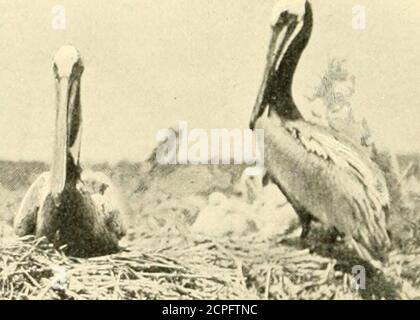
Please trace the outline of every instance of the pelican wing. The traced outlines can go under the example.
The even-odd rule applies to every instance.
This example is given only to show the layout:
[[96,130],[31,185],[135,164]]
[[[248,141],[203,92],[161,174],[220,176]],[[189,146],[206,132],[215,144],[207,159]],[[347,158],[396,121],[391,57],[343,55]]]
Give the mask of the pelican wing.
[[[313,126],[297,122],[287,124],[286,129],[307,152],[315,156],[328,166],[333,168],[330,173],[337,172],[343,179],[340,183],[342,189],[346,190],[347,200],[352,207],[355,219],[349,219],[349,217],[343,217],[336,220],[340,222],[339,228],[346,229],[350,228],[353,234],[364,247],[369,248],[373,256],[382,256],[381,250],[389,246],[389,239],[386,227],[386,210],[389,206],[389,197],[383,174],[375,164],[370,159],[367,154],[360,149],[353,145],[343,137],[338,137],[317,126]],[[345,179],[351,179],[358,182],[362,187],[363,192],[359,192],[355,189]],[[351,226],[347,225],[351,221]]]
[[126,230],[124,218],[125,208],[119,194],[109,178],[105,175],[101,173],[88,171],[83,171],[81,179],[82,183],[79,187],[85,192],[89,194],[96,208],[98,214],[102,215],[103,219],[106,223],[106,226],[110,232],[114,233],[119,239],[126,235]]
[[379,210],[384,207],[389,207],[389,196],[384,176],[380,170],[362,149],[356,146],[349,140],[337,133],[333,134],[325,129],[315,125],[310,125],[306,124],[302,126],[300,121],[295,123],[289,123],[286,127],[287,131],[310,153],[342,170],[344,170],[356,178],[364,186],[372,205]]
[[41,206],[47,192],[49,177],[49,172],[44,172],[46,173],[41,174],[30,187],[26,193],[22,201],[19,209],[17,213],[14,218],[14,229],[16,234],[21,237],[27,235],[34,234],[36,227],[37,215],[38,211]]

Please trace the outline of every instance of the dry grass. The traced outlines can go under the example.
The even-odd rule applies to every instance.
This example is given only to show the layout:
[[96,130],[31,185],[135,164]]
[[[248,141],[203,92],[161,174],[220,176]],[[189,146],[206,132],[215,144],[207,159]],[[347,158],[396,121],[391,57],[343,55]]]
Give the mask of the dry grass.
[[66,257],[55,250],[42,239],[26,238],[17,243],[6,246],[1,249],[0,286],[0,295],[6,299],[177,299],[246,298],[248,293],[243,287],[235,271],[228,268],[217,267],[204,262],[200,264],[160,252],[146,253],[137,249],[127,250],[116,255],[87,259],[79,259]]
[[[137,228],[131,230],[124,245],[126,249],[115,255],[88,259],[78,259],[67,257],[44,242],[30,237],[11,241],[13,232],[10,226],[10,221],[27,187],[12,192],[5,188],[0,196],[4,200],[2,209],[4,222],[0,222],[0,299],[398,299],[420,299],[420,235],[415,232],[420,224],[418,217],[420,205],[412,209],[407,231],[399,229],[393,233],[401,238],[395,252],[391,254],[389,263],[381,273],[366,266],[366,289],[356,291],[352,284],[352,266],[364,264],[339,244],[326,245],[317,238],[304,247],[293,235],[279,235],[271,239],[262,238],[263,232],[251,233],[244,236],[221,236],[217,238],[204,237],[190,232],[189,225],[170,218],[175,208],[183,214],[188,211],[187,216],[193,216],[197,206],[200,210],[207,205],[206,200],[192,201],[190,197],[184,197],[182,201],[163,192],[157,192],[152,184],[144,194],[162,195],[162,199],[156,198],[130,199],[133,213],[131,225]],[[165,225],[156,230],[144,226],[148,220],[144,216],[148,211],[139,207],[149,207],[155,218],[167,220],[169,227]],[[137,186],[137,177],[124,171],[122,175],[129,185]],[[159,201],[163,204],[161,217],[157,209]],[[125,194],[131,194],[131,188],[124,187]],[[174,234],[168,229],[180,229]],[[162,187],[162,179],[156,182]],[[314,252],[308,250],[316,245]],[[402,226],[401,220],[396,225]]]
[[175,241],[173,238],[162,247],[148,252],[144,248],[150,247],[151,241],[162,243],[162,239],[143,235],[144,242],[135,240],[132,247],[116,255],[87,259],[79,259],[67,257],[52,248],[45,240],[29,237],[4,245],[0,250],[0,298],[5,299],[346,299],[379,298],[420,298],[419,286],[420,264],[420,251],[409,255],[391,255],[391,261],[385,275],[375,273],[368,276],[366,290],[354,290],[350,273],[346,268],[346,264],[333,258],[310,253],[308,249],[298,249],[281,241],[283,239],[261,240],[256,238],[236,239],[228,238],[216,240],[199,236],[195,236],[187,241]]

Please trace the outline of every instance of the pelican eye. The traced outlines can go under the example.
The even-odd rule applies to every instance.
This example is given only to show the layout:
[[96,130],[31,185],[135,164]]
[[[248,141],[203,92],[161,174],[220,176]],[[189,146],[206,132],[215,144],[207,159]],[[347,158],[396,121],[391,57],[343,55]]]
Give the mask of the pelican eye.
[[298,19],[298,15],[293,13],[289,13],[289,11],[285,11],[281,14],[281,18],[284,23],[291,24],[296,22],[300,19]]
[[283,11],[280,15],[281,18],[285,20],[289,17],[289,11],[287,10],[285,11]]
[[82,73],[84,69],[84,67],[82,63],[81,62],[77,62],[73,65],[72,69],[72,73],[71,74],[75,76],[80,76]]

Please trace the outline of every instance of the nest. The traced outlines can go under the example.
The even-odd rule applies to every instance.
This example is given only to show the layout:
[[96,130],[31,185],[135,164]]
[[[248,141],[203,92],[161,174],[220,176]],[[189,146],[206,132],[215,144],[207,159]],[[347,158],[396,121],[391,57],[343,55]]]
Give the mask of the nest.
[[[44,239],[24,238],[6,245],[0,248],[0,298],[5,299],[213,299],[364,299],[364,292],[354,286],[351,276],[341,268],[335,259],[324,257],[311,253],[308,249],[300,250],[279,243],[278,239],[274,240],[261,240],[253,238],[239,239],[226,238],[216,240],[204,237],[197,236],[182,244],[172,245],[146,252],[141,244],[134,246],[115,255],[86,259],[68,257],[56,250]],[[394,255],[394,267],[398,265],[400,274],[415,284],[420,274],[420,264],[417,254],[403,257]],[[410,283],[409,290],[414,290]]]

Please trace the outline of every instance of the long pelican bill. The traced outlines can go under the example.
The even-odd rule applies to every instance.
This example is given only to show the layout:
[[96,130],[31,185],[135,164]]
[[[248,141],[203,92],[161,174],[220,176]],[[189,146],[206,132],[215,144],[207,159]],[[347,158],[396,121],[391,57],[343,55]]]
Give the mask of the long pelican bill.
[[64,190],[66,182],[67,170],[68,137],[68,121],[69,99],[69,94],[70,90],[69,85],[69,80],[66,76],[65,78],[58,78],[56,87],[57,93],[56,125],[55,131],[55,135],[52,166],[51,171],[51,191],[54,196],[59,195]]
[[73,162],[75,166],[78,164],[80,148],[80,139],[81,121],[79,95],[79,87],[80,83],[79,79],[70,77],[62,77],[57,80],[57,100],[56,123],[54,147],[54,151],[51,174],[51,191],[53,195],[57,196],[65,189],[66,181],[69,175],[69,162]]
[[[286,47],[294,32],[298,24],[296,15],[290,14],[286,15],[282,14],[274,25],[272,25],[272,35],[270,40],[268,53],[266,59],[266,66],[264,72],[263,78],[252,113],[250,123],[249,125],[250,129],[254,130],[256,121],[264,112],[268,104],[266,99],[267,97],[267,90],[271,82],[271,79],[275,72],[279,62],[286,49]],[[281,42],[279,45],[279,38],[282,33],[285,33]]]

